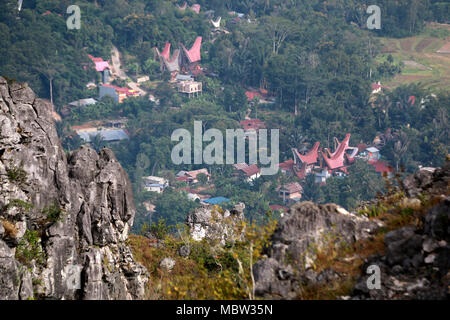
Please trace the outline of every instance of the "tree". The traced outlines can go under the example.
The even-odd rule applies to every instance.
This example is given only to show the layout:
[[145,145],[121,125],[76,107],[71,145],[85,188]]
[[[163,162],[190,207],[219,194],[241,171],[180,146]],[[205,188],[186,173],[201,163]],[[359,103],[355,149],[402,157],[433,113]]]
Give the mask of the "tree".
[[407,150],[410,143],[410,142],[406,133],[402,132],[401,131],[396,141],[394,144],[394,157],[396,161],[396,170],[399,171],[399,164],[405,155]]
[[96,134],[96,135],[92,137],[90,143],[93,148],[98,152],[105,146],[105,141],[101,134]]
[[162,219],[166,219],[168,225],[176,225],[179,223],[184,223],[186,217],[189,212],[197,207],[197,203],[189,199],[185,193],[174,190],[169,189],[159,196],[155,203],[155,212],[154,219],[158,220]]
[[56,65],[49,62],[49,60],[45,59],[44,59],[41,66],[36,67],[36,70],[44,76],[49,82],[49,93],[50,101],[53,105],[53,81],[58,74],[59,72],[63,71],[63,66],[61,65]]
[[206,174],[202,173],[201,173],[197,175],[197,180],[203,185],[205,185],[208,181],[208,176]]
[[263,18],[261,22],[263,26],[270,38],[272,43],[272,54],[277,55],[283,43],[286,39],[294,30],[294,26],[291,21],[287,20],[287,19],[276,16],[269,16],[264,18]]

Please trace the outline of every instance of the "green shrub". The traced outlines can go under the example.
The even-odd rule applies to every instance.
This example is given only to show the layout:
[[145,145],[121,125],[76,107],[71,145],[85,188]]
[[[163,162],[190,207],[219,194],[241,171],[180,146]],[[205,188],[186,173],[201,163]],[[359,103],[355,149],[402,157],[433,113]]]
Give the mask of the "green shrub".
[[7,170],[7,175],[10,182],[15,182],[20,185],[25,184],[27,179],[27,174],[25,170],[24,170],[22,166],[19,167],[12,165],[12,167],[8,169]]
[[21,208],[26,212],[30,212],[30,210],[34,207],[33,204],[29,203],[19,199],[10,199],[9,203],[4,208],[5,212],[6,211],[10,208],[16,207]]
[[374,205],[369,208],[365,207],[357,213],[368,218],[374,218],[379,216],[387,212],[387,208],[380,204],[376,205]]
[[161,219],[157,222],[159,223],[152,222],[151,226],[146,223],[145,222],[141,229],[141,234],[143,235],[148,232],[152,233],[157,239],[164,239],[170,232],[172,228],[172,226],[167,226],[166,221],[166,219]]
[[33,260],[40,265],[44,265],[46,260],[45,255],[41,247],[40,243],[40,239],[37,231],[26,230],[24,237],[22,238],[17,247],[15,256],[17,260],[27,266],[30,266]]
[[43,214],[46,215],[47,219],[48,220],[53,223],[55,223],[59,221],[61,221],[64,216],[64,212],[63,210],[57,202],[54,202],[54,203],[48,206],[44,207],[44,209],[42,211]]

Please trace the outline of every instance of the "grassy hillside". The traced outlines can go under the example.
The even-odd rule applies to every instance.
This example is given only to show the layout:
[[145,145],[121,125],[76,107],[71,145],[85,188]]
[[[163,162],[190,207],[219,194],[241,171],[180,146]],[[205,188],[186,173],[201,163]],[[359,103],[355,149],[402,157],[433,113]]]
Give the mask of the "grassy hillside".
[[382,53],[378,58],[379,62],[385,61],[390,54],[396,63],[403,62],[404,66],[401,73],[391,80],[385,83],[386,85],[394,88],[404,84],[416,83],[420,82],[424,88],[437,89],[444,89],[450,87],[450,54],[441,54],[436,52],[448,42],[447,38],[450,37],[450,25],[438,24],[429,24],[422,34],[413,37],[397,39],[395,38],[380,38],[383,45]]

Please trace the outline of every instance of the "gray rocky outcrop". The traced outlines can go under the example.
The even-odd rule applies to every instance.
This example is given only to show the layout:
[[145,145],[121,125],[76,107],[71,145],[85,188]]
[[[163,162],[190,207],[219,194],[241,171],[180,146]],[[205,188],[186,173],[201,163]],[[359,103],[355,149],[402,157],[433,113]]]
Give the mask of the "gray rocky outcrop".
[[176,261],[174,259],[170,258],[164,258],[160,263],[160,267],[168,271],[171,271],[174,267],[176,263]]
[[204,205],[189,213],[186,219],[186,224],[188,225],[190,234],[193,240],[198,241],[205,239],[209,241],[217,241],[223,245],[227,242],[230,242],[241,239],[244,233],[244,229],[240,227],[245,218],[244,217],[244,212],[245,206],[242,202],[233,207],[233,209],[224,211],[219,207],[211,205]]
[[0,299],[139,299],[144,297],[144,286],[148,278],[147,270],[135,261],[129,248],[125,245],[135,214],[131,186],[127,175],[110,150],[104,148],[99,154],[87,145],[66,155],[59,140],[51,115],[52,105],[47,101],[38,99],[27,85],[16,82],[8,84],[4,78],[0,77]]
[[[435,203],[425,212],[422,220],[419,224],[388,232],[384,237],[386,247],[385,254],[370,257],[365,263],[362,269],[364,275],[359,280],[350,298],[355,299],[440,299],[445,300],[450,298],[450,199],[449,193],[450,179],[450,162],[448,161],[443,167],[433,170],[429,169],[421,170],[417,173],[406,178],[403,183],[407,195],[411,197],[408,202],[419,199],[415,198],[425,194],[429,196],[431,203]],[[380,288],[369,290],[367,285],[368,275],[363,271],[373,264],[380,268]]]
[[291,207],[288,213],[280,220],[279,224],[272,237],[271,247],[267,249],[266,257],[258,261],[254,266],[253,271],[256,283],[255,290],[256,295],[271,298],[295,299],[298,295],[299,289],[304,283],[313,284],[327,281],[337,276],[330,269],[320,273],[313,272],[313,265],[317,251],[326,246],[333,244],[337,246],[342,245],[348,245],[358,240],[370,236],[380,225],[363,217],[357,216],[334,204],[320,205],[310,202],[302,202]]

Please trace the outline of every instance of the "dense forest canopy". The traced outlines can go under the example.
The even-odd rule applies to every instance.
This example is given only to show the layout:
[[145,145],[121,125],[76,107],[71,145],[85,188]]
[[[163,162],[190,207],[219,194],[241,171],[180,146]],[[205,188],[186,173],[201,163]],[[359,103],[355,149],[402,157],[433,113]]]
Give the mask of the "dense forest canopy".
[[[58,112],[68,101],[97,96],[97,91],[86,87],[87,82],[101,80],[87,54],[110,60],[112,45],[116,46],[124,57],[125,66],[129,74],[146,74],[157,84],[153,92],[160,102],[159,106],[145,98],[129,99],[119,105],[108,99],[82,109],[75,109],[57,126],[67,150],[75,149],[82,142],[68,127],[90,120],[127,117],[131,140],[111,146],[132,179],[138,211],[144,213],[143,201],[153,201],[156,205],[156,218],[166,218],[172,225],[182,221],[186,211],[195,206],[185,195],[170,191],[158,196],[142,190],[141,180],[144,175],[160,174],[173,179],[174,172],[184,169],[197,169],[202,166],[175,166],[170,159],[171,142],[170,135],[177,128],[191,129],[194,120],[202,120],[206,128],[238,128],[248,109],[245,88],[265,88],[275,99],[275,103],[251,107],[251,117],[263,120],[269,128],[280,128],[280,162],[292,158],[291,148],[309,147],[317,140],[325,147],[332,148],[334,136],[342,139],[347,132],[352,134],[351,145],[371,142],[375,136],[390,130],[393,137],[383,149],[383,156],[395,167],[413,171],[418,165],[435,166],[442,164],[449,147],[449,123],[450,96],[448,91],[431,92],[417,84],[398,87],[370,102],[371,83],[391,78],[400,72],[401,64],[389,58],[382,63],[376,60],[381,51],[380,37],[407,37],[420,33],[429,21],[448,23],[450,6],[449,1],[389,0],[358,1],[354,0],[244,0],[211,0],[187,1],[189,6],[197,2],[202,8],[201,14],[176,8],[184,1],[154,0],[113,0],[75,1],[82,13],[80,30],[66,29],[67,8],[73,1],[63,0],[24,1],[22,11],[18,14],[15,1],[4,0],[0,15],[0,74],[28,83],[42,97],[52,98]],[[166,42],[191,46],[197,36],[203,36],[202,67],[217,76],[198,76],[204,87],[203,96],[191,100],[180,96],[168,85],[155,60],[154,47],[162,48]],[[210,193],[246,203],[249,216],[258,220],[269,208],[269,204],[282,204],[275,190],[278,185],[289,180],[280,174],[272,178],[262,177],[253,184],[235,182],[230,166],[207,166],[216,184]],[[383,179],[366,163],[357,163],[348,179],[333,178],[322,188],[310,180],[304,182],[305,199],[323,202],[333,201],[349,208],[355,207],[359,201],[372,199],[382,189]],[[367,8],[370,4],[381,7],[382,26],[380,30],[366,30]],[[222,25],[230,32],[212,36],[210,23],[203,13],[214,9],[213,17],[223,17]],[[229,11],[243,13],[248,18],[236,21]],[[137,216],[137,228],[146,221],[147,215]],[[143,167],[138,165],[144,156],[150,165]],[[102,141],[94,141],[94,148],[103,147]],[[410,96],[415,96],[415,103],[410,103]]]

